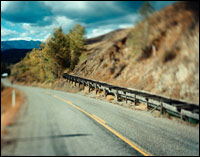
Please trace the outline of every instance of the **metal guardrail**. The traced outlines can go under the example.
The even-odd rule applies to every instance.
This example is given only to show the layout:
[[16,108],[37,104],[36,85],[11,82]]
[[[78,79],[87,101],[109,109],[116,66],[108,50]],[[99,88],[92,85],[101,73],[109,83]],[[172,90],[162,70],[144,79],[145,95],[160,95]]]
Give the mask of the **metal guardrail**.
[[64,73],[62,78],[68,79],[66,80],[70,81],[76,85],[78,83],[79,88],[81,84],[85,87],[86,86],[90,87],[89,88],[89,92],[95,88],[96,94],[99,90],[104,91],[105,96],[108,94],[113,94],[117,99],[118,100],[123,99],[127,101],[128,100],[132,101],[135,105],[139,102],[140,103],[145,103],[147,106],[147,108],[154,108],[160,110],[161,113],[167,112],[176,116],[182,119],[189,118],[191,118],[199,122],[199,106],[198,104],[190,103],[185,101],[173,99],[159,95],[150,93],[149,92],[133,89],[116,86],[106,83],[88,79],[75,76]]

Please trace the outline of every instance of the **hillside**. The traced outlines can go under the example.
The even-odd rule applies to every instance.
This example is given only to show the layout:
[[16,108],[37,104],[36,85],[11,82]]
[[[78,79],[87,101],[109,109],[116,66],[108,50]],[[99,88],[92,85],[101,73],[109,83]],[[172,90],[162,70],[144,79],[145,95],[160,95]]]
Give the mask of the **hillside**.
[[40,41],[34,41],[18,40],[14,40],[12,41],[1,41],[1,51],[3,51],[9,49],[29,49],[38,48],[41,43]]
[[142,44],[144,39],[143,35],[144,29],[144,22],[139,23],[133,28],[116,31],[100,37],[89,40],[87,45],[86,58],[77,65],[71,74],[106,82],[116,85],[143,90],[162,95],[174,98],[181,99],[199,104],[199,2],[178,2],[170,6],[169,6],[160,11],[155,13],[148,19],[149,27],[149,39],[147,44],[146,42],[146,47]]
[[118,33],[119,33],[125,29],[118,29],[120,30],[116,30],[106,34],[96,37],[87,39],[86,44],[86,45],[90,45],[94,43],[104,41],[108,39],[109,37],[111,40],[112,35]]
[[2,51],[1,52],[1,62],[5,63],[9,65],[10,64],[14,64],[20,61],[25,57],[27,53],[31,51],[31,49],[10,49]]

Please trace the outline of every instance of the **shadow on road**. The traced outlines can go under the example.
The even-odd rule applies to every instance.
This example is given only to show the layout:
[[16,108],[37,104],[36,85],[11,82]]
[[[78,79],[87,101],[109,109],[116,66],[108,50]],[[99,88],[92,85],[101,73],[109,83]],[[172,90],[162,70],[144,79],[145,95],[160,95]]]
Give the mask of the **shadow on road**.
[[4,142],[4,145],[9,145],[13,143],[14,142],[18,141],[23,142],[37,140],[51,139],[58,138],[65,138],[74,137],[87,136],[91,136],[91,134],[69,134],[65,135],[61,135],[45,136],[31,137],[15,138],[6,138],[2,140],[4,140],[3,144]]

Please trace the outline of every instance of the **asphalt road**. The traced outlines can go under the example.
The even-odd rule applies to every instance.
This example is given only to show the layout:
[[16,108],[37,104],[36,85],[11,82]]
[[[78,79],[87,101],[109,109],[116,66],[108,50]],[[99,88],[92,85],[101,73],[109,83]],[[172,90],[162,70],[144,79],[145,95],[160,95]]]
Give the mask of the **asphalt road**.
[[[25,93],[27,97],[27,101],[22,106],[16,118],[15,123],[7,128],[8,133],[5,137],[5,143],[1,149],[1,155],[16,155],[20,156],[27,155],[48,155],[52,156],[59,155],[72,155],[93,156],[97,155],[118,156],[130,156],[150,155],[163,156],[167,155],[172,156],[199,156],[199,127],[188,126],[165,118],[156,118],[146,111],[139,111],[133,110],[104,101],[77,94],[73,94],[60,91],[14,85],[17,88]],[[10,84],[5,80],[1,81],[8,85]]]

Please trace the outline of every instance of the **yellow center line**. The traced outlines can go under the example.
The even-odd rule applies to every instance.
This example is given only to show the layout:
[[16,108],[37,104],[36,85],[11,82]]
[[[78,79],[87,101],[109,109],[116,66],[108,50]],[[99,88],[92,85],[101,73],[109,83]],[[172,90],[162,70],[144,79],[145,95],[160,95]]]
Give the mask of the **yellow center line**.
[[46,93],[45,94],[50,95],[52,94],[48,92],[44,92]]
[[56,95],[46,92],[46,94],[51,95],[56,98],[68,104],[84,113],[96,121],[107,129],[118,137],[122,140],[128,144],[133,148],[145,156],[152,156],[151,154],[146,152],[137,146],[133,142],[129,140],[113,129],[104,123],[106,123],[106,122],[100,118],[93,114],[92,115],[79,107],[75,105],[71,102],[62,98],[61,98]]
[[106,122],[97,116],[93,114],[91,115],[100,121],[105,124]]

